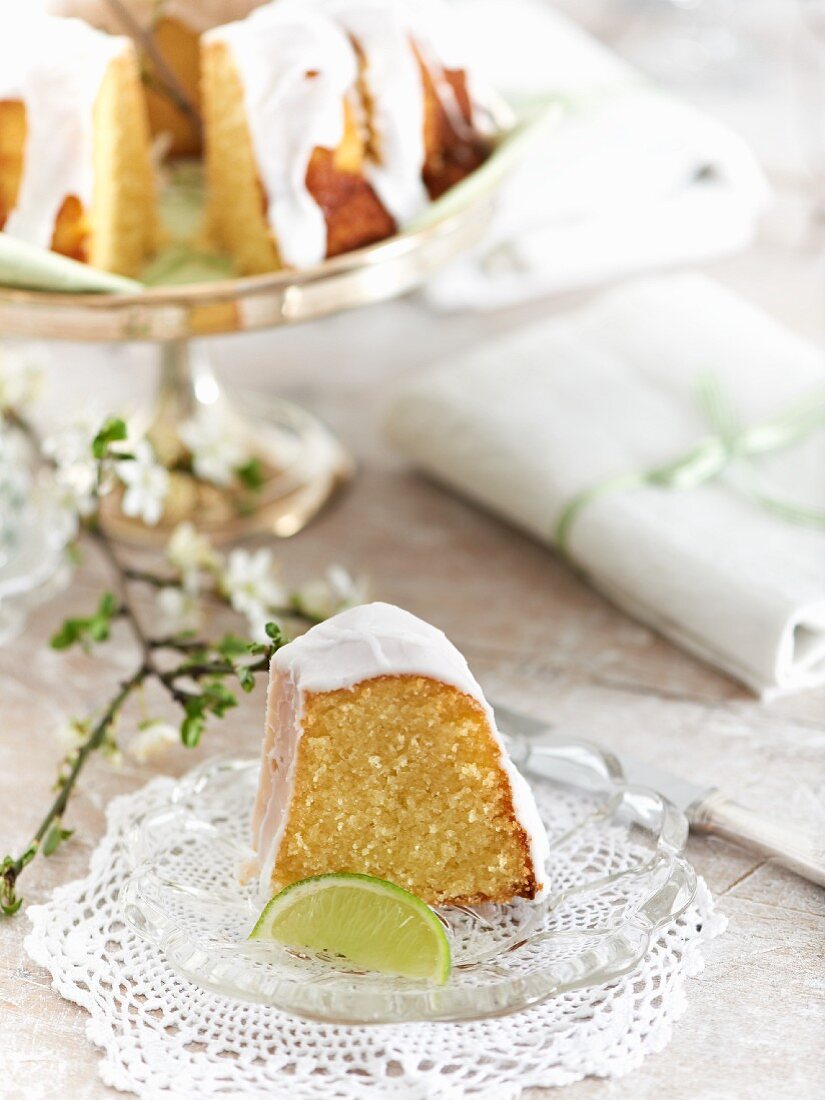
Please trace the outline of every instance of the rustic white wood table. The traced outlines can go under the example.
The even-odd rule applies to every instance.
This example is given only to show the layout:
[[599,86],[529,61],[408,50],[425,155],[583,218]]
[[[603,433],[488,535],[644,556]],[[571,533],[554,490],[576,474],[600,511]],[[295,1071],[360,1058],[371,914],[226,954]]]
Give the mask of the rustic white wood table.
[[[581,295],[488,316],[435,317],[413,298],[299,329],[222,342],[213,351],[228,380],[255,388],[286,393],[323,415],[347,441],[361,463],[358,479],[338,504],[294,540],[277,546],[287,579],[296,582],[337,561],[371,578],[374,593],[438,623],[463,649],[489,694],[600,742],[673,767],[697,781],[718,784],[739,800],[820,832],[825,831],[825,690],[762,706],[741,688],[631,621],[587,588],[545,549],[408,471],[382,444],[376,424],[393,379],[434,359],[537,316],[570,308],[585,297]],[[689,985],[689,1007],[669,1047],[623,1081],[583,1081],[565,1090],[571,1100],[617,1097],[686,1100],[810,1099],[821,1096],[825,1047],[825,893],[784,871],[719,840],[692,840],[688,851],[730,921],[728,933],[710,947],[706,970]],[[103,564],[90,552],[68,591],[35,615],[20,640],[0,650],[0,850],[24,843],[47,797],[61,750],[52,733],[62,714],[82,714],[101,699],[132,659],[125,638],[116,638],[103,658],[59,656],[46,647],[47,636],[64,615],[85,610],[104,582]],[[29,962],[21,947],[28,923],[24,914],[0,926],[0,1097],[33,1100],[57,1094],[82,1100],[114,1096],[96,1077],[97,1054],[84,1037],[85,1013],[52,993],[46,973]],[[814,193],[808,176],[797,170],[773,173],[779,196],[756,248],[703,268],[813,339],[825,340],[824,272],[812,211]],[[82,875],[103,826],[106,801],[149,780],[151,770],[127,764],[120,772],[97,761],[85,777],[69,815],[78,835],[51,860],[36,862],[21,882],[28,902],[42,901],[57,883]],[[52,374],[52,403],[87,403],[93,392],[103,408],[136,385],[131,353],[59,348]],[[177,775],[211,752],[256,752],[262,732],[263,698],[260,690],[206,737],[198,752],[173,751],[162,768]],[[152,366],[139,355],[137,375],[146,383]]]

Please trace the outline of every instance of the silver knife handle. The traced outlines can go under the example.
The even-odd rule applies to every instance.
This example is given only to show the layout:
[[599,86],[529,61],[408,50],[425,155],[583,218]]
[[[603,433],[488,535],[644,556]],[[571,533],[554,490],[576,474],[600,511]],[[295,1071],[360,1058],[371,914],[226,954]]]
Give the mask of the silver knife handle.
[[825,845],[816,843],[814,839],[798,829],[773,822],[727,798],[720,791],[714,791],[688,811],[691,826],[697,831],[717,835],[774,859],[796,873],[821,886],[825,886]]

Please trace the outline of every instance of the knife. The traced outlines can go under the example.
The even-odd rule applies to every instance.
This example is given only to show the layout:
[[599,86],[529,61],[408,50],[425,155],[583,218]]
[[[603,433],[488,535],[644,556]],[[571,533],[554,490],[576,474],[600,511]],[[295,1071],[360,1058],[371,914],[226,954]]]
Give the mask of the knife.
[[[776,861],[808,880],[825,887],[825,842],[820,842],[795,827],[768,820],[728,798],[718,788],[702,786],[624,753],[611,752],[607,757],[619,766],[626,783],[650,789],[664,796],[685,814],[692,832],[718,836]],[[521,738],[528,742],[539,737],[560,741],[566,740],[552,724],[520,713],[502,705],[495,704],[493,709],[501,733]],[[536,753],[535,758],[528,756],[527,765],[540,772],[542,764]]]

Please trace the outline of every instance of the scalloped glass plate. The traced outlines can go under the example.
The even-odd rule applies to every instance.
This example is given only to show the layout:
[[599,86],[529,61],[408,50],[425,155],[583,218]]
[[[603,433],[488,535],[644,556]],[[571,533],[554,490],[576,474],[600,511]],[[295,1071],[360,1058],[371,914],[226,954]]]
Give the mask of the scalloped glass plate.
[[363,971],[336,958],[272,945],[245,942],[263,903],[256,884],[239,885],[239,867],[251,854],[247,844],[248,822],[258,779],[258,761],[223,759],[207,762],[180,781],[167,807],[142,818],[129,839],[134,869],[120,896],[126,923],[161,950],[173,968],[190,981],[221,994],[262,1002],[305,1017],[349,1023],[379,1023],[419,1020],[464,1020],[517,1011],[563,991],[605,983],[631,970],[645,954],[654,934],[684,911],[695,895],[695,873],[681,854],[688,831],[685,817],[657,793],[625,784],[615,758],[584,742],[512,739],[509,748],[534,790],[551,843],[548,897],[542,902],[439,909],[450,939],[454,966],[445,987]]

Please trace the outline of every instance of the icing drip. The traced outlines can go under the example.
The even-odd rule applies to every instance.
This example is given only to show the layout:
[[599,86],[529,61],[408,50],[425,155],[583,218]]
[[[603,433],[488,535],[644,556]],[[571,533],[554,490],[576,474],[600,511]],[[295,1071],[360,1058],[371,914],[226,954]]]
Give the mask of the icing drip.
[[469,125],[462,111],[453,88],[447,76],[447,71],[461,71],[465,74],[472,108],[474,103],[470,68],[459,43],[459,37],[454,16],[442,0],[417,0],[409,5],[404,4],[409,22],[410,33],[414,39],[421,61],[432,79],[435,93],[449,120],[454,133],[464,140],[472,141],[475,137],[473,125]]
[[[429,200],[422,176],[425,162],[425,92],[418,59],[430,74],[435,92],[458,136],[472,136],[440,59],[444,57],[451,68],[460,68],[445,8],[428,0],[422,6],[398,0],[279,0],[274,4],[253,13],[248,19],[209,32],[207,41],[221,40],[231,47],[244,88],[246,109],[259,171],[268,202],[268,221],[276,236],[283,263],[299,268],[320,262],[326,255],[326,228],[323,213],[306,187],[306,172],[314,147],[334,149],[343,137],[345,98],[353,99],[360,68],[353,42],[360,53],[373,145],[363,171],[387,211],[400,226],[412,221],[426,206]],[[318,73],[310,82],[306,72]]]
[[262,783],[253,820],[253,835],[260,863],[261,890],[267,893],[287,819],[301,729],[303,698],[307,692],[337,691],[381,675],[418,675],[449,684],[475,699],[484,711],[501,754],[500,763],[510,782],[515,815],[529,839],[532,861],[540,893],[545,886],[545,869],[549,852],[548,841],[530,787],[511,762],[496,727],[494,715],[464,658],[441,631],[399,608],[383,603],[374,603],[350,609],[318,625],[277,652],[271,666],[270,701],[279,700],[277,716],[269,709],[269,721],[262,759]]
[[385,0],[315,0],[316,4],[330,14],[356,42],[362,54],[364,66],[363,77],[371,113],[370,121],[376,159],[367,163],[365,173],[384,206],[399,224],[409,222],[427,206],[428,197],[421,177],[425,157],[424,134],[424,98],[421,72],[413,49],[409,13],[403,3],[387,4]]
[[27,129],[23,172],[16,204],[4,226],[5,233],[44,248],[50,247],[59,210],[68,196],[75,195],[87,210],[92,206],[94,187],[94,106],[107,69],[112,60],[132,48],[129,39],[106,35],[75,19],[54,19],[39,15],[22,16],[17,13],[0,35],[0,100],[21,101],[26,109]]
[[346,98],[351,95],[357,78],[357,56],[346,34],[329,19],[293,4],[279,2],[254,12],[249,19],[210,31],[206,40],[225,42],[232,51],[243,86],[248,120],[259,173],[266,194],[268,220],[274,231],[282,261],[291,266],[306,267],[323,261],[328,246],[325,216],[306,187],[306,175],[314,148],[336,149],[344,135]]
[[[416,0],[415,4],[401,0],[309,0],[336,20],[358,44],[364,58],[364,79],[372,113],[372,130],[376,140],[376,159],[366,164],[365,173],[383,204],[400,225],[410,222],[425,208],[429,200],[422,177],[426,153],[424,139],[425,107],[424,90],[419,63],[425,67],[432,80],[434,91],[456,134],[468,140],[474,133],[466,122],[444,68],[465,69],[459,58],[449,10],[438,0]],[[306,5],[307,0],[279,0]]]

